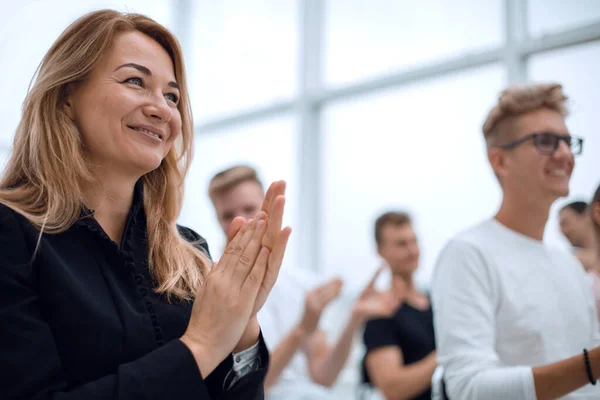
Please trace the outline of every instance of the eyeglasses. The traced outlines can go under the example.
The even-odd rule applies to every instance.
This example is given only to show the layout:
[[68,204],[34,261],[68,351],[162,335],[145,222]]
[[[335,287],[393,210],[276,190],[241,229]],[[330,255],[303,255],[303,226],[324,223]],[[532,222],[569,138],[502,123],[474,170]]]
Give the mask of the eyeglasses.
[[552,156],[557,150],[561,141],[565,142],[573,155],[578,155],[582,153],[583,147],[583,139],[581,138],[568,135],[560,135],[552,133],[532,133],[514,141],[496,146],[505,149],[513,148],[533,138],[536,149],[540,154],[545,155]]

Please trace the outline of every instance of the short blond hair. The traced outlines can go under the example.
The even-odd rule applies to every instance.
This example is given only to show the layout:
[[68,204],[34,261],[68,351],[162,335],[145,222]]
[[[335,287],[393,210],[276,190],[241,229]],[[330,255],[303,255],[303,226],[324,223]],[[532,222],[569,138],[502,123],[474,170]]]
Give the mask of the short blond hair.
[[489,113],[482,127],[483,134],[488,147],[497,145],[497,138],[506,134],[507,128],[514,120],[517,117],[540,108],[548,108],[558,112],[565,118],[568,114],[567,102],[568,98],[563,92],[561,83],[538,83],[536,84],[515,85],[507,88],[499,95],[498,102]]
[[385,213],[378,217],[375,223],[375,239],[378,246],[382,244],[382,240],[383,230],[386,226],[390,225],[398,227],[398,226],[411,225],[412,221],[410,214],[404,211],[390,211]]
[[217,173],[211,180],[209,186],[209,197],[214,203],[216,197],[226,192],[239,184],[249,181],[256,182],[263,190],[263,186],[255,169],[247,165],[237,165]]

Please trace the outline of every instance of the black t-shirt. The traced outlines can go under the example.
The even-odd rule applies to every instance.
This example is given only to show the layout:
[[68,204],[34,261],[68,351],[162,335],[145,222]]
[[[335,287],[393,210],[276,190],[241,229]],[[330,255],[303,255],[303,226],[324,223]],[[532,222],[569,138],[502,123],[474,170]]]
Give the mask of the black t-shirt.
[[[366,369],[365,360],[368,353],[378,348],[389,346],[396,346],[400,348],[403,354],[404,364],[409,365],[421,360],[435,350],[435,340],[433,322],[433,315],[431,307],[426,310],[419,310],[408,304],[403,304],[391,318],[374,319],[367,322],[363,338],[366,348],[365,358],[362,363],[363,377],[363,382],[371,384],[371,380]],[[429,389],[414,398],[418,400],[431,398],[431,390]]]

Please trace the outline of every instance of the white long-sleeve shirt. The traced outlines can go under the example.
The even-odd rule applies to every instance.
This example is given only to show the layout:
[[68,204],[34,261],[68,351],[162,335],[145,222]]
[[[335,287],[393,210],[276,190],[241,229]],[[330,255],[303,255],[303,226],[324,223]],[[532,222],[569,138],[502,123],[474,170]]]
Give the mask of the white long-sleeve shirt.
[[[594,299],[582,266],[572,254],[556,249],[551,249],[541,242],[512,231],[495,220],[488,220],[459,235],[448,243],[440,255],[434,274],[432,292],[438,361],[444,368],[448,394],[451,399],[536,400],[532,367],[549,364],[582,353],[583,348],[592,348],[600,344]],[[600,399],[600,386],[587,385],[564,399]]]

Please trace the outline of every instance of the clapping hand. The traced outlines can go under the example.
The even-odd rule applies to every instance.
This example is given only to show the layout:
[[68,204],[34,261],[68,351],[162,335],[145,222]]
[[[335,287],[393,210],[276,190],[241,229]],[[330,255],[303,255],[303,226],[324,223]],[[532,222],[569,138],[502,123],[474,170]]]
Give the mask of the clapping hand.
[[302,318],[300,322],[299,327],[304,334],[312,334],[317,329],[320,318],[326,306],[331,303],[334,299],[338,297],[343,284],[341,280],[336,278],[308,292],[305,298],[305,306]]
[[281,229],[284,204],[285,182],[280,181],[272,184],[267,193],[262,209],[254,219],[248,221],[240,217],[233,220],[228,233],[228,241],[224,254],[211,270],[196,296],[187,330],[181,339],[192,352],[204,377],[208,376],[230,352],[247,348],[257,341],[258,333],[258,323],[255,315],[264,303],[277,278],[291,229]]
[[407,292],[406,284],[400,278],[392,276],[392,280],[390,286],[387,290],[380,291],[375,288],[375,284],[377,279],[386,266],[382,265],[377,270],[372,278],[364,289],[355,303],[353,309],[353,314],[361,319],[384,318],[392,316],[404,300]]

